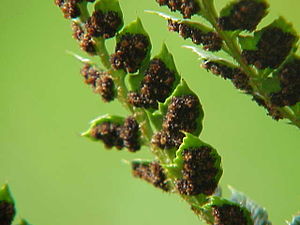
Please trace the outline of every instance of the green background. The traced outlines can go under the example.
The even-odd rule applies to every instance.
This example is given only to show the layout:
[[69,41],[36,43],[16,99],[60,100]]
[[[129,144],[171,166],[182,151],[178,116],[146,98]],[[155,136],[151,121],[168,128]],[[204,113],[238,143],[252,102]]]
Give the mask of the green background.
[[[80,137],[80,132],[86,129],[90,120],[102,114],[108,113],[127,114],[118,103],[105,104],[83,83],[79,73],[80,63],[66,53],[66,49],[81,54],[76,42],[71,37],[70,22],[63,18],[59,9],[50,1],[43,0],[9,1],[1,0],[0,13],[0,96],[1,101],[0,120],[0,183],[8,182],[16,199],[19,216],[27,218],[33,225],[114,225],[187,224],[192,225],[201,223],[178,196],[163,193],[142,181],[131,177],[129,166],[121,160],[150,156],[147,149],[136,154],[105,150],[102,145]],[[267,208],[274,224],[282,224],[300,209],[299,174],[299,161],[300,153],[299,130],[282,122],[274,121],[247,96],[240,93],[229,83],[208,73],[200,67],[196,55],[180,46],[190,43],[167,31],[165,21],[155,16],[144,13],[145,9],[160,10],[168,13],[167,8],[159,8],[155,1],[127,0],[120,0],[125,16],[126,24],[140,15],[146,29],[151,35],[154,53],[158,52],[163,40],[174,54],[178,70],[200,97],[205,111],[204,129],[201,138],[217,148],[222,157],[224,172],[221,182],[225,195],[229,195],[226,186],[230,185],[244,192],[261,205]],[[271,12],[264,25],[279,15],[285,16],[300,32],[299,0],[270,0]],[[224,6],[226,0],[217,1],[218,7]]]

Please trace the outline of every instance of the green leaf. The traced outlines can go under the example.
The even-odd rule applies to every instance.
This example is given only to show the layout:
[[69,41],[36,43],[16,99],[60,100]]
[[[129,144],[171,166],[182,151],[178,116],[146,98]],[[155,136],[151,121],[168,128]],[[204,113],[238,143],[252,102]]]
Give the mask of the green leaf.
[[178,18],[162,12],[158,11],[149,10],[145,10],[146,13],[148,13],[152,14],[157,15],[167,20],[172,19],[170,20],[176,21],[180,21],[183,19]]
[[120,18],[123,20],[123,15],[119,2],[119,0],[98,0],[94,7],[96,11],[100,11],[104,13],[106,13],[112,11],[117,12]]
[[300,225],[300,215],[296,215],[298,216],[294,216],[291,223],[288,224],[290,225]]
[[269,77],[267,78],[262,80],[261,86],[263,90],[266,94],[268,94],[272,93],[277,92],[281,89],[279,79],[278,81],[278,77]]
[[[173,97],[179,97],[185,95],[193,95],[197,97],[197,96],[188,86],[184,79],[181,79],[180,83],[178,85],[170,97],[166,99],[165,103],[159,104],[159,110],[161,114],[161,115],[165,115],[167,112],[168,105],[170,104]],[[198,136],[201,133],[202,129],[202,122],[204,115],[204,114],[200,100],[199,101],[199,116],[196,122],[197,123],[197,127],[193,134]]]
[[26,221],[26,220],[22,219],[19,223],[18,225],[32,225],[30,224]]
[[8,186],[9,185],[5,184],[1,187],[0,192],[0,201],[4,201],[8,203],[14,204],[14,201]]
[[[229,16],[234,7],[240,0],[236,0],[229,2],[220,12],[220,17],[227,16]],[[266,1],[264,0],[251,0],[259,3],[266,3]]]
[[213,150],[212,151],[211,153],[214,159],[216,160],[214,165],[218,172],[217,177],[216,175],[215,179],[218,183],[221,177],[223,172],[221,166],[221,158],[215,149],[211,146],[202,141],[197,137],[189,133],[185,133],[185,136],[182,143],[179,148],[176,152],[176,157],[174,160],[174,162],[170,168],[169,167],[169,171],[174,177],[181,178],[182,176],[181,171],[183,168],[183,162],[184,162],[182,154],[185,149],[190,149],[204,147],[204,146],[208,147]]
[[254,225],[271,225],[271,223],[268,219],[268,214],[266,210],[258,205],[250,199],[244,194],[235,190],[235,189],[230,186],[229,187],[229,188],[232,194],[231,198],[231,202],[232,201],[239,204],[244,207],[247,208],[251,215],[251,217],[254,223]]
[[140,73],[139,74],[133,76],[141,76],[141,75],[146,68],[150,60],[151,54],[151,49],[152,47],[150,38],[148,34],[144,28],[140,19],[141,18],[137,18],[136,20],[132,22],[122,29],[120,33],[116,35],[116,42],[118,43],[121,39],[122,36],[128,34],[141,34],[145,36],[148,40],[149,45],[147,47],[147,52],[146,56],[142,62],[140,69]]
[[112,11],[117,13],[121,21],[120,25],[118,27],[117,31],[118,31],[124,26],[123,15],[119,2],[119,0],[98,0],[94,7],[95,9],[95,11],[100,11],[104,13],[107,13]]
[[253,222],[250,215],[249,211],[244,207],[236,203],[218,196],[213,196],[209,198],[209,203],[205,205],[201,208],[199,209],[204,213],[202,214],[206,214],[206,220],[212,222],[210,221],[214,221],[213,216],[213,207],[216,206],[230,205],[239,207],[242,211],[247,221],[247,224],[244,225],[253,225]]
[[91,130],[98,125],[99,125],[105,122],[110,122],[115,124],[122,125],[124,122],[124,117],[117,116],[108,114],[101,116],[97,118],[92,121],[91,122],[90,128],[85,132],[82,133],[81,136],[87,137],[94,141],[99,141],[90,135]]
[[281,29],[283,32],[292,34],[292,35],[296,37],[294,42],[294,46],[295,45],[298,39],[298,35],[296,31],[293,27],[292,24],[287,22],[283,17],[280,17],[274,21],[270,24],[262,29],[258,31],[254,32],[254,36],[239,36],[239,42],[243,50],[257,50],[257,45],[263,33],[266,29],[273,28],[275,27]]
[[[164,62],[167,68],[174,73],[175,77],[175,82],[174,80],[172,91],[174,90],[179,83],[180,79],[180,75],[179,75],[177,70],[175,64],[173,56],[169,51],[165,43],[163,43],[160,53],[152,58],[153,59],[159,59],[163,62]],[[130,90],[135,91],[139,91],[141,84],[142,81],[144,77],[144,70],[140,70],[140,72],[138,75],[132,74],[130,74],[128,81],[130,86]],[[151,109],[147,109],[147,111],[153,112],[155,110]]]
[[181,19],[176,17],[174,17],[165,13],[157,11],[146,10],[145,12],[152,14],[158,15],[159,16],[167,20],[172,20],[172,22],[176,22],[182,24],[184,24],[190,27],[195,28],[203,32],[204,33],[212,32],[215,31],[211,28],[201,23],[185,19]]
[[200,48],[188,45],[184,45],[181,47],[192,50],[195,53],[200,57],[197,59],[204,61],[222,62],[224,62],[224,64],[228,64],[228,66],[232,66],[237,67],[229,61],[225,59],[211,53]]

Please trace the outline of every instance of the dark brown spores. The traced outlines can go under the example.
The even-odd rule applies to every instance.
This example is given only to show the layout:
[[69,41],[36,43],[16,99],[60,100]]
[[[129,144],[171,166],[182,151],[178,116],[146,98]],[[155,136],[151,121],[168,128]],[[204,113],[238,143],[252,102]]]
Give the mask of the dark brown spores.
[[140,143],[139,138],[140,134],[139,125],[136,120],[132,117],[127,117],[129,118],[126,118],[123,125],[120,130],[120,138],[124,139],[123,140],[124,146],[125,147],[130,151],[134,152],[140,149]]
[[124,124],[118,124],[111,122],[104,122],[92,128],[90,132],[91,137],[102,141],[108,149],[109,148],[115,147],[118,149],[127,148],[131,152],[135,152],[141,149],[140,140],[140,134],[139,125],[136,120],[132,117],[125,118]]
[[148,48],[150,43],[149,42],[149,38],[142,34],[133,34],[127,33],[123,35],[122,35],[119,40],[116,47],[115,52],[111,57],[111,61],[113,68],[118,70],[121,69],[130,73],[132,73],[137,72],[137,71],[140,67],[147,54]]
[[182,154],[183,156],[183,161],[182,178],[176,181],[176,185],[178,190],[181,194],[188,195],[195,195],[202,194],[209,195],[213,194],[218,184],[218,180],[215,179],[219,169],[215,168],[216,159],[212,154],[212,148],[205,146],[197,148],[189,149],[185,149]]
[[7,201],[0,201],[0,224],[3,225],[11,225],[15,216],[16,212],[14,205],[14,204],[6,202]]
[[252,31],[256,29],[256,27],[264,16],[266,15],[266,11],[268,7],[268,6],[265,2],[261,2],[254,0],[242,0],[233,5],[233,7],[228,16],[226,16],[220,17],[218,23],[221,29],[226,30],[245,30]]
[[132,92],[129,93],[128,98],[129,103],[137,107],[149,108],[153,108],[158,109],[158,102],[164,102],[171,93],[173,88],[173,84],[175,80],[175,74],[167,68],[165,64],[162,60],[158,59],[154,59],[150,61],[149,66],[145,72],[144,77],[141,83],[140,93]]
[[122,23],[122,19],[119,16],[117,12],[111,11],[104,13],[100,11],[94,11],[92,15],[88,20],[86,24],[87,33],[91,36],[94,37],[102,37],[106,39],[113,37],[115,35],[119,28]]
[[100,94],[102,98],[105,102],[109,102],[115,99],[115,87],[114,82],[112,78],[107,72],[101,71],[97,69],[89,64],[85,64],[83,68],[81,70],[81,74],[84,78],[84,82],[92,87],[95,93]]
[[197,28],[186,23],[179,22],[168,19],[168,26],[170,31],[178,32],[184,39],[190,38],[192,40],[194,44],[198,45],[202,44],[204,49],[206,50],[213,51],[218,51],[221,49],[222,45],[222,39],[220,38],[216,32],[204,32],[201,30]]
[[167,178],[162,167],[161,167],[159,163],[154,161],[154,162],[149,163],[139,162],[133,162],[132,165],[132,173],[134,177],[137,177],[146,181],[152,184],[156,187],[166,191],[170,190],[167,184],[166,179]]
[[280,83],[281,89],[280,91],[275,93],[271,93],[270,97],[271,101],[274,105],[282,107],[285,106],[292,106],[296,104],[296,103],[300,101],[300,59],[295,59],[283,66],[283,68],[279,71],[278,75]]
[[252,92],[252,88],[249,83],[249,78],[240,68],[236,67],[232,67],[222,63],[218,62],[210,61],[208,61],[203,64],[203,68],[209,70],[214,74],[220,76],[225,79],[230,79],[236,88],[245,91],[246,93],[250,93]]
[[248,225],[249,223],[242,208],[237,205],[223,204],[225,205],[217,206],[213,206],[212,209],[213,207],[214,224],[217,225]]
[[242,53],[244,58],[249,65],[254,65],[256,68],[261,69],[270,68],[274,69],[280,66],[280,65],[285,59],[290,52],[292,48],[294,42],[296,38],[293,34],[282,31],[280,28],[274,27],[268,27],[262,31],[262,34],[256,46],[258,50],[244,50]]
[[166,5],[172,11],[178,11],[182,14],[184,18],[191,18],[191,16],[196,14],[200,11],[200,7],[199,3],[195,0],[156,0],[159,4],[161,6]]
[[197,128],[197,120],[200,114],[200,103],[198,98],[194,95],[185,95],[181,96],[177,96],[172,98],[170,103],[166,114],[163,121],[163,128],[161,131],[154,135],[152,142],[156,145],[162,149],[168,149],[176,147],[177,149],[181,145],[183,137],[186,136],[181,132],[183,131],[191,133],[195,132]]
[[82,1],[74,0],[55,0],[55,4],[59,7],[60,7],[63,13],[65,18],[69,19],[76,18],[80,16],[80,10],[78,6],[78,3]]

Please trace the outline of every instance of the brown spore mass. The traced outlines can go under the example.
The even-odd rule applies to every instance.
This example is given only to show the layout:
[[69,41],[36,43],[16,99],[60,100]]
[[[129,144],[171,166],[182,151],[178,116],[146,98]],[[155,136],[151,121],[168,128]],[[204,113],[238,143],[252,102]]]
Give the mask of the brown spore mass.
[[255,30],[257,26],[261,20],[266,14],[266,9],[267,11],[268,5],[264,2],[260,2],[253,0],[243,0],[236,3],[231,10],[229,15],[228,16],[224,16],[219,18],[218,23],[221,29],[226,30],[246,30],[251,31]]
[[11,225],[15,216],[16,212],[14,205],[14,204],[6,202],[7,201],[0,201],[0,224],[3,225]]
[[194,95],[185,95],[181,96],[177,96],[172,98],[167,110],[167,112],[164,118],[163,123],[162,130],[153,136],[152,142],[156,145],[162,149],[168,149],[176,147],[177,148],[180,146],[185,135],[181,132],[183,131],[187,132],[192,133],[197,130],[197,120],[200,114],[199,108],[200,104],[199,99]]
[[293,46],[296,37],[293,34],[282,31],[280,28],[274,27],[269,27],[264,30],[256,46],[258,50],[244,50],[242,53],[243,57],[249,65],[254,65],[256,68],[261,69],[270,68],[275,69],[281,65],[290,52]]
[[181,179],[177,180],[176,185],[178,190],[180,194],[189,195],[195,195],[202,194],[209,195],[213,194],[219,182],[215,180],[218,171],[215,167],[216,160],[212,154],[212,150],[209,146],[204,146],[199,148],[193,149],[185,149],[182,154],[184,163],[183,164],[182,175],[183,175]]
[[111,61],[113,68],[118,70],[121,69],[130,73],[133,73],[137,72],[146,56],[147,55],[147,51],[150,44],[148,39],[145,35],[141,34],[135,34],[125,33],[127,34],[122,35],[116,46],[115,52],[111,57]]
[[144,77],[141,83],[140,91],[139,93],[135,92],[130,92],[128,96],[128,102],[137,107],[149,108],[153,108],[158,109],[158,102],[164,102],[171,93],[175,79],[175,74],[167,68],[165,64],[162,60],[158,59],[151,60],[148,68],[145,72]]
[[204,32],[201,30],[195,27],[185,23],[174,21],[170,19],[168,21],[168,27],[170,31],[173,31],[179,33],[179,35],[185,39],[190,38],[194,44],[198,45],[202,44],[204,49],[210,51],[218,51],[221,49],[223,41],[222,40],[218,35],[217,33],[210,31],[212,32]]
[[200,6],[197,1],[193,0],[156,0],[159,5],[161,6],[165,5],[172,11],[178,11],[182,14],[184,18],[191,18],[191,16],[197,14],[200,10]]
[[147,163],[148,164],[142,163],[136,163],[136,162],[132,164],[132,173],[134,177],[137,177],[146,181],[152,184],[156,187],[161,189],[165,191],[168,191],[169,189],[167,185],[166,178],[166,176],[163,169],[158,162],[154,161],[155,162]]
[[91,36],[94,37],[102,37],[106,39],[113,37],[116,33],[122,22],[122,20],[119,16],[117,12],[111,11],[104,13],[101,11],[94,11],[92,15],[88,20],[86,24],[87,33]]
[[217,225],[247,225],[249,224],[247,219],[242,209],[242,208],[237,205],[223,204],[225,205],[219,206],[215,206],[211,207],[213,208],[214,224]]

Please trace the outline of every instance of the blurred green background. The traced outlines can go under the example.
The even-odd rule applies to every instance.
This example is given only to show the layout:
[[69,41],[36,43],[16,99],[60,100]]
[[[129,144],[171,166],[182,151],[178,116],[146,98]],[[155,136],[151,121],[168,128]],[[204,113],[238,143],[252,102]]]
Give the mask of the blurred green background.
[[[34,225],[114,225],[187,224],[192,225],[202,224],[179,197],[163,193],[142,181],[132,178],[129,167],[121,160],[149,156],[147,148],[136,154],[105,150],[102,145],[80,137],[80,132],[87,128],[89,121],[101,114],[110,113],[127,114],[118,103],[105,104],[84,84],[79,74],[80,63],[66,53],[66,49],[82,54],[76,43],[71,37],[70,22],[64,19],[59,9],[51,1],[27,0],[25,1],[1,1],[0,14],[0,72],[0,93],[1,99],[0,122],[0,183],[8,182],[17,201],[19,216],[27,218]],[[159,51],[163,40],[174,54],[178,69],[193,89],[199,94],[205,110],[205,119],[202,139],[216,147],[223,158],[224,175],[221,182],[225,195],[229,195],[226,186],[230,185],[244,192],[261,205],[267,208],[274,224],[282,224],[300,209],[299,175],[300,135],[299,130],[282,122],[275,122],[247,96],[240,93],[229,83],[211,75],[200,67],[195,54],[179,46],[190,43],[167,31],[165,21],[153,15],[145,14],[143,10],[150,9],[168,12],[167,8],[159,8],[155,1],[120,0],[125,16],[126,24],[140,15],[146,29],[151,34],[154,54]],[[285,16],[300,31],[299,0],[270,0],[271,12],[263,24],[267,23],[279,15]],[[219,7],[225,4],[226,0],[216,1]]]

